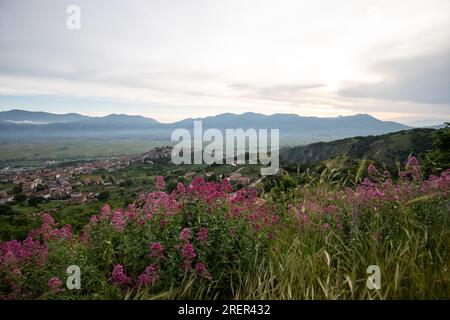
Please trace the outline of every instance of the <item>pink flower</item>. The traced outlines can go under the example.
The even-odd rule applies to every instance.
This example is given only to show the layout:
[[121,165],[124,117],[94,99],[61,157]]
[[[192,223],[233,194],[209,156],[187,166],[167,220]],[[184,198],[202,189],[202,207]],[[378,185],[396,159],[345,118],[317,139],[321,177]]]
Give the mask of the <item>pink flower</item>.
[[85,244],[88,244],[90,239],[89,234],[89,226],[87,225],[83,227],[83,230],[80,236],[80,241]]
[[186,191],[186,189],[183,183],[182,182],[178,182],[177,185],[177,192],[181,194],[184,194]]
[[136,214],[136,206],[133,204],[129,204],[125,212],[125,216],[126,216],[128,220],[133,220],[135,218]]
[[101,209],[100,216],[100,220],[104,220],[103,221],[108,219],[110,214],[111,214],[111,208],[108,204],[104,204],[102,208]]
[[125,274],[124,269],[122,265],[115,265],[110,279],[116,286],[129,285],[131,282],[130,278]]
[[71,225],[65,225],[59,229],[55,229],[56,234],[59,239],[71,239],[72,237],[72,229]]
[[92,224],[96,224],[98,221],[98,219],[96,215],[92,215],[90,218],[90,223]]
[[41,215],[42,225],[40,229],[36,230],[36,235],[40,235],[45,241],[47,240],[54,239],[56,235],[56,233],[55,229],[57,225],[57,224],[50,214],[46,213],[45,213]]
[[51,277],[48,282],[48,286],[49,288],[51,293],[54,294],[65,291],[64,290],[62,286],[64,286],[63,285],[62,281],[57,277]]
[[42,266],[46,262],[47,258],[48,249],[46,245],[40,243],[40,241],[35,240],[29,235],[25,240],[21,242],[16,240],[6,241],[0,244],[0,267],[5,269],[9,267],[9,266],[14,267],[29,263],[37,263],[38,266]]
[[195,250],[194,249],[191,243],[187,242],[184,246],[182,251],[183,263],[184,269],[187,270],[191,269],[191,264],[194,259],[196,256]]
[[148,208],[145,214],[147,220],[152,220],[153,218],[153,214],[151,210],[149,209]]
[[138,277],[137,281],[137,285],[138,287],[145,286],[153,286],[157,276],[157,267],[154,265],[150,265],[145,269],[144,273],[140,274]]
[[158,176],[156,179],[156,188],[159,190],[164,190],[166,188],[164,180],[164,177],[162,176]]
[[161,242],[156,242],[152,244],[150,248],[150,256],[153,257],[164,258],[164,247],[159,243]]
[[410,166],[415,166],[419,165],[419,163],[416,157],[414,156],[410,156],[407,161],[406,165],[407,167]]
[[191,232],[190,228],[186,228],[188,227],[184,228],[181,232],[179,238],[181,239],[179,240],[187,241],[189,240],[191,236]]
[[368,168],[368,171],[369,175],[374,176],[378,173],[378,171],[374,164],[370,164]]
[[208,272],[206,267],[204,263],[200,262],[196,264],[195,269],[197,277],[207,279],[212,279],[212,277],[209,272]]
[[164,219],[163,218],[160,222],[160,228],[163,229],[168,225],[169,221],[170,220]]
[[44,213],[41,217],[43,223],[40,228],[29,231],[29,236],[36,238],[41,238],[45,242],[49,240],[58,239],[68,239],[68,240],[72,239],[72,229],[71,225],[66,225],[58,229],[57,224],[50,214]]
[[42,214],[41,219],[43,223],[44,224],[48,225],[53,226],[55,225],[55,221],[51,215],[47,213],[43,213],[45,214]]
[[331,205],[327,206],[324,210],[324,211],[326,214],[330,214],[334,213],[337,209],[337,207],[333,205]]
[[191,243],[190,244],[189,242],[184,245],[182,255],[184,259],[194,259],[196,256],[195,251]]
[[273,215],[272,218],[272,224],[274,224],[274,225],[278,223],[280,219],[281,218],[277,215]]
[[208,229],[204,227],[201,227],[198,232],[197,240],[205,244],[207,243],[208,233]]
[[116,231],[122,232],[125,228],[126,224],[126,222],[121,209],[117,209],[112,217],[113,227]]
[[406,171],[414,177],[416,181],[421,180],[421,168],[419,163],[416,157],[412,156],[410,157],[409,157],[405,166]]

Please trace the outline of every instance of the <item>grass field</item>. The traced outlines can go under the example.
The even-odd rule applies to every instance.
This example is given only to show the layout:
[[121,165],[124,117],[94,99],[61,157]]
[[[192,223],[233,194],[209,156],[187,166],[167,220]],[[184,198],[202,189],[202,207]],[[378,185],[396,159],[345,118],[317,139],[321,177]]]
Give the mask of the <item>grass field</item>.
[[0,142],[0,168],[7,166],[15,167],[26,166],[42,166],[48,160],[53,160],[60,163],[77,160],[78,161],[108,158],[128,154],[136,154],[145,152],[156,147],[171,144],[167,141],[151,141],[135,139],[110,140],[70,139],[54,139],[56,140],[28,141],[16,141]]
[[[14,140],[0,141],[0,168],[5,167],[21,167],[25,166],[36,167],[44,166],[45,161],[52,160],[61,163],[73,161],[84,161],[109,158],[124,155],[143,153],[154,148],[172,144],[169,140],[148,140],[137,138],[131,139],[56,139],[26,140],[28,141]],[[282,146],[295,145],[310,143],[312,141],[293,138],[286,138],[282,137],[280,141]]]

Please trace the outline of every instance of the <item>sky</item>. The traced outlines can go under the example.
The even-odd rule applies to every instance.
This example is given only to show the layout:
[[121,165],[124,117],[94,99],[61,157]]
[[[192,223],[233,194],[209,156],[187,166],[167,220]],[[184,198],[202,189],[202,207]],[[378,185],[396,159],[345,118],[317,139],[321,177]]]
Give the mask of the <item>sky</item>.
[[[147,116],[162,122],[172,122],[186,118],[208,116],[227,112],[291,113],[307,116],[327,117],[367,113],[383,120],[391,120],[413,125],[427,125],[450,121],[450,1],[446,0],[328,0],[270,0],[132,0],[59,0],[0,0],[0,111],[18,108],[28,110],[60,113],[75,112],[95,116],[119,113]],[[67,8],[73,4],[80,8],[80,29],[67,29]]]

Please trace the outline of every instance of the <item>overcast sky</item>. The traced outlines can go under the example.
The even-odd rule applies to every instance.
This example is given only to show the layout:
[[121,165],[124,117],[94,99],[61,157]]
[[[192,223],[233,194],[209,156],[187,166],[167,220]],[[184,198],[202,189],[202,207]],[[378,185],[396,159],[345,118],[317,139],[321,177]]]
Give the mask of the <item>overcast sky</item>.
[[[138,114],[169,122],[189,117],[212,115],[227,112],[295,113],[301,115],[331,116],[367,113],[384,120],[393,120],[410,124],[426,124],[450,121],[450,0],[376,0],[309,1],[295,0],[169,0],[126,1],[98,0],[44,1],[0,0],[0,111],[15,108],[63,113],[74,112],[91,115],[105,115],[111,113]],[[72,3],[81,8],[81,30],[69,30],[66,26],[67,8]]]

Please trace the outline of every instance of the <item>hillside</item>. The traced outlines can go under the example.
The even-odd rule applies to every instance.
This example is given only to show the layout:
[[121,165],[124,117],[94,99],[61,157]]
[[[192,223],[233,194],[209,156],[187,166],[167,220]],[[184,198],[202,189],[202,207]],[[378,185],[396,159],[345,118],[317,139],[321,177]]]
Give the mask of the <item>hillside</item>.
[[288,161],[295,162],[300,164],[317,163],[337,156],[344,155],[354,159],[370,159],[382,163],[391,168],[395,166],[395,161],[398,160],[402,162],[407,159],[409,154],[418,154],[431,149],[432,145],[432,133],[436,131],[433,129],[411,129],[377,136],[357,137],[343,139],[330,142],[321,142],[303,146],[299,146],[281,150],[281,157]]

